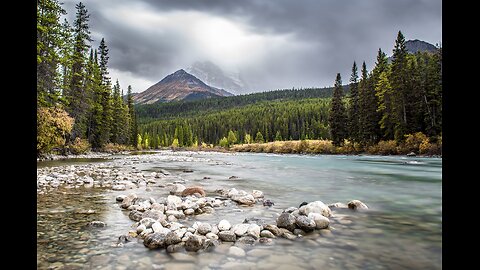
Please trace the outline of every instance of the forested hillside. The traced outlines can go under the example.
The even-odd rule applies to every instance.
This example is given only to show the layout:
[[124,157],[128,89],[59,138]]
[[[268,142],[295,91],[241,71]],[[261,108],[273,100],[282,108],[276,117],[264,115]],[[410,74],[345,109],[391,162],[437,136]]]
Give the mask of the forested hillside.
[[[332,97],[333,87],[327,88],[317,88],[291,89],[268,91],[228,97],[213,98],[187,102],[174,102],[164,103],[158,102],[154,104],[140,105],[135,106],[137,113],[142,123],[156,119],[169,119],[181,116],[192,116],[198,113],[217,111],[268,101],[287,100],[299,100],[309,98],[323,98]],[[348,92],[349,86],[345,85],[343,91]]]

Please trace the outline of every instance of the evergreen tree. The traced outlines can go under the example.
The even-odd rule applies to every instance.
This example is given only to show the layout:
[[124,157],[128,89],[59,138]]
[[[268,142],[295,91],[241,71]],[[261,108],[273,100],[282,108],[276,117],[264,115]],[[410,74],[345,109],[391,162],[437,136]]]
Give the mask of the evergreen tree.
[[70,86],[67,95],[68,104],[67,111],[75,120],[75,121],[72,131],[72,138],[80,137],[81,138],[85,138],[87,126],[87,113],[89,109],[90,102],[90,93],[84,90],[86,73],[85,72],[85,66],[87,62],[86,54],[90,46],[88,42],[92,41],[90,34],[88,23],[89,19],[89,15],[87,10],[81,2],[75,6],[77,10],[75,22],[74,23],[74,45],[72,59],[72,65]]
[[258,143],[264,143],[264,139],[262,133],[259,131],[258,131],[255,138],[255,142]]
[[67,13],[57,0],[45,0],[41,1],[37,1],[37,60],[37,106],[54,106],[60,96],[59,85],[60,87],[58,67],[61,61],[59,51],[62,46],[62,27],[59,22],[59,18]]
[[283,141],[280,131],[277,131],[275,137],[275,141]]
[[350,79],[350,95],[349,93],[350,99],[350,105],[348,111],[348,130],[349,138],[354,142],[360,142],[360,136],[359,132],[360,126],[360,112],[359,105],[358,82],[358,78],[356,62],[354,62],[352,68],[352,73]]
[[378,123],[380,120],[379,114],[377,111],[378,102],[375,94],[375,90],[372,84],[372,78],[368,76],[365,62],[363,62],[362,67],[362,76],[359,85],[359,100],[360,108],[359,115],[360,113],[359,121],[360,125],[359,134],[360,142],[364,145],[369,145],[375,143],[379,140],[378,135],[379,124]]
[[[100,105],[102,109],[102,114],[100,119],[100,123],[98,132],[99,144],[103,146],[109,142],[111,134],[111,127],[113,119],[112,113],[112,104],[111,83],[110,79],[108,75],[108,49],[103,38],[102,39],[98,51],[100,55],[99,67],[100,71],[101,82],[100,93],[101,100],[100,101]],[[139,145],[138,139],[135,145]]]
[[337,146],[342,145],[344,140],[347,135],[347,118],[345,106],[343,102],[343,93],[341,77],[340,73],[337,73],[334,88],[333,97],[331,103],[329,119],[331,137],[332,139],[332,143]]
[[137,123],[134,105],[132,93],[132,89],[131,85],[129,85],[127,91],[127,104],[128,112],[130,119],[130,126],[129,124],[130,132],[130,139],[129,144],[132,145],[136,145],[136,140],[137,136],[136,135],[138,131],[137,130]]
[[401,31],[399,30],[393,51],[391,70],[389,79],[392,90],[393,119],[394,125],[394,136],[396,141],[403,141],[405,135],[407,130],[407,90],[406,85],[407,79],[406,75],[407,61],[407,52],[405,44],[405,39]]

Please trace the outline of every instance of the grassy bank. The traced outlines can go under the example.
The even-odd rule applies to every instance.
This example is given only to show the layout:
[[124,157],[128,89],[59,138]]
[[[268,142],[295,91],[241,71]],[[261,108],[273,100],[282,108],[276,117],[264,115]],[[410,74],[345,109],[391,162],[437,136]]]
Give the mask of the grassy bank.
[[276,153],[289,153],[312,154],[361,154],[384,155],[405,155],[412,152],[417,155],[434,156],[442,156],[441,143],[422,142],[415,144],[403,143],[399,144],[394,141],[380,141],[378,144],[366,147],[361,147],[358,145],[347,141],[342,147],[334,146],[330,140],[298,140],[294,141],[279,141],[264,143],[240,144],[231,146],[229,150],[237,152]]

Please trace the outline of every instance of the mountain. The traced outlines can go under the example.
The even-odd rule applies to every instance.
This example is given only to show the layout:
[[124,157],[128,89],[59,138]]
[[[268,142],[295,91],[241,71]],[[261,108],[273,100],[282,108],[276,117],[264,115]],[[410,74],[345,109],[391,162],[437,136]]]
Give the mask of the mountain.
[[409,40],[405,42],[405,45],[408,52],[414,54],[417,52],[426,52],[424,51],[433,52],[437,50],[437,48],[433,45],[432,44],[416,39],[414,40]]
[[136,104],[151,104],[158,101],[163,102],[186,100],[194,100],[214,97],[229,96],[234,95],[224,90],[216,88],[208,85],[199,79],[182,69],[181,69],[167,76],[157,83],[140,93],[133,95],[133,99]]
[[[407,50],[408,53],[414,54],[418,52],[433,52],[437,50],[437,47],[427,42],[416,39],[414,40],[409,40],[405,42],[405,46]],[[392,56],[391,56],[387,58],[387,59],[390,64],[392,60]]]
[[249,88],[248,84],[242,78],[239,73],[229,73],[225,72],[219,67],[212,62],[208,61],[201,62],[197,61],[191,67],[187,68],[187,71],[209,85],[215,87],[228,90],[236,94],[240,94],[248,92]]

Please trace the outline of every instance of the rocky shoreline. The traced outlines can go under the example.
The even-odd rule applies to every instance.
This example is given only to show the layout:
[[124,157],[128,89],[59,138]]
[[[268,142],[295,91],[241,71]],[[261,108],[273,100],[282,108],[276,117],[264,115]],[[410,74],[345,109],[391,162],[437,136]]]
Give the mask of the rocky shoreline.
[[[119,163],[113,162],[92,163],[85,165],[71,165],[56,167],[37,168],[37,193],[42,194],[61,187],[69,189],[82,188],[104,188],[116,191],[132,191],[127,194],[118,195],[115,199],[122,211],[128,211],[128,218],[134,222],[131,230],[119,236],[116,246],[121,247],[128,242],[137,240],[150,249],[164,249],[169,253],[184,251],[195,252],[211,250],[223,243],[232,243],[228,253],[235,257],[243,257],[246,253],[243,247],[257,244],[271,245],[276,238],[294,240],[308,234],[331,235],[330,219],[336,219],[336,209],[369,209],[365,204],[355,199],[345,204],[339,202],[327,205],[321,201],[303,202],[297,207],[293,206],[285,209],[280,213],[275,213],[277,219],[269,220],[254,217],[245,219],[243,223],[234,224],[224,219],[217,223],[195,221],[191,226],[182,223],[188,216],[190,220],[197,215],[208,215],[225,206],[236,205],[242,207],[250,207],[261,204],[268,209],[275,203],[266,199],[263,192],[259,190],[246,191],[234,188],[215,190],[214,196],[207,196],[202,186],[184,186],[185,182],[164,169],[157,172],[146,172],[135,167],[138,163],[150,161],[148,155],[141,158],[130,156],[130,159],[123,160]],[[139,188],[150,189],[155,186],[166,189],[170,195],[159,198],[139,198],[134,191]],[[85,225],[95,229],[107,229],[111,225],[98,220]]]

